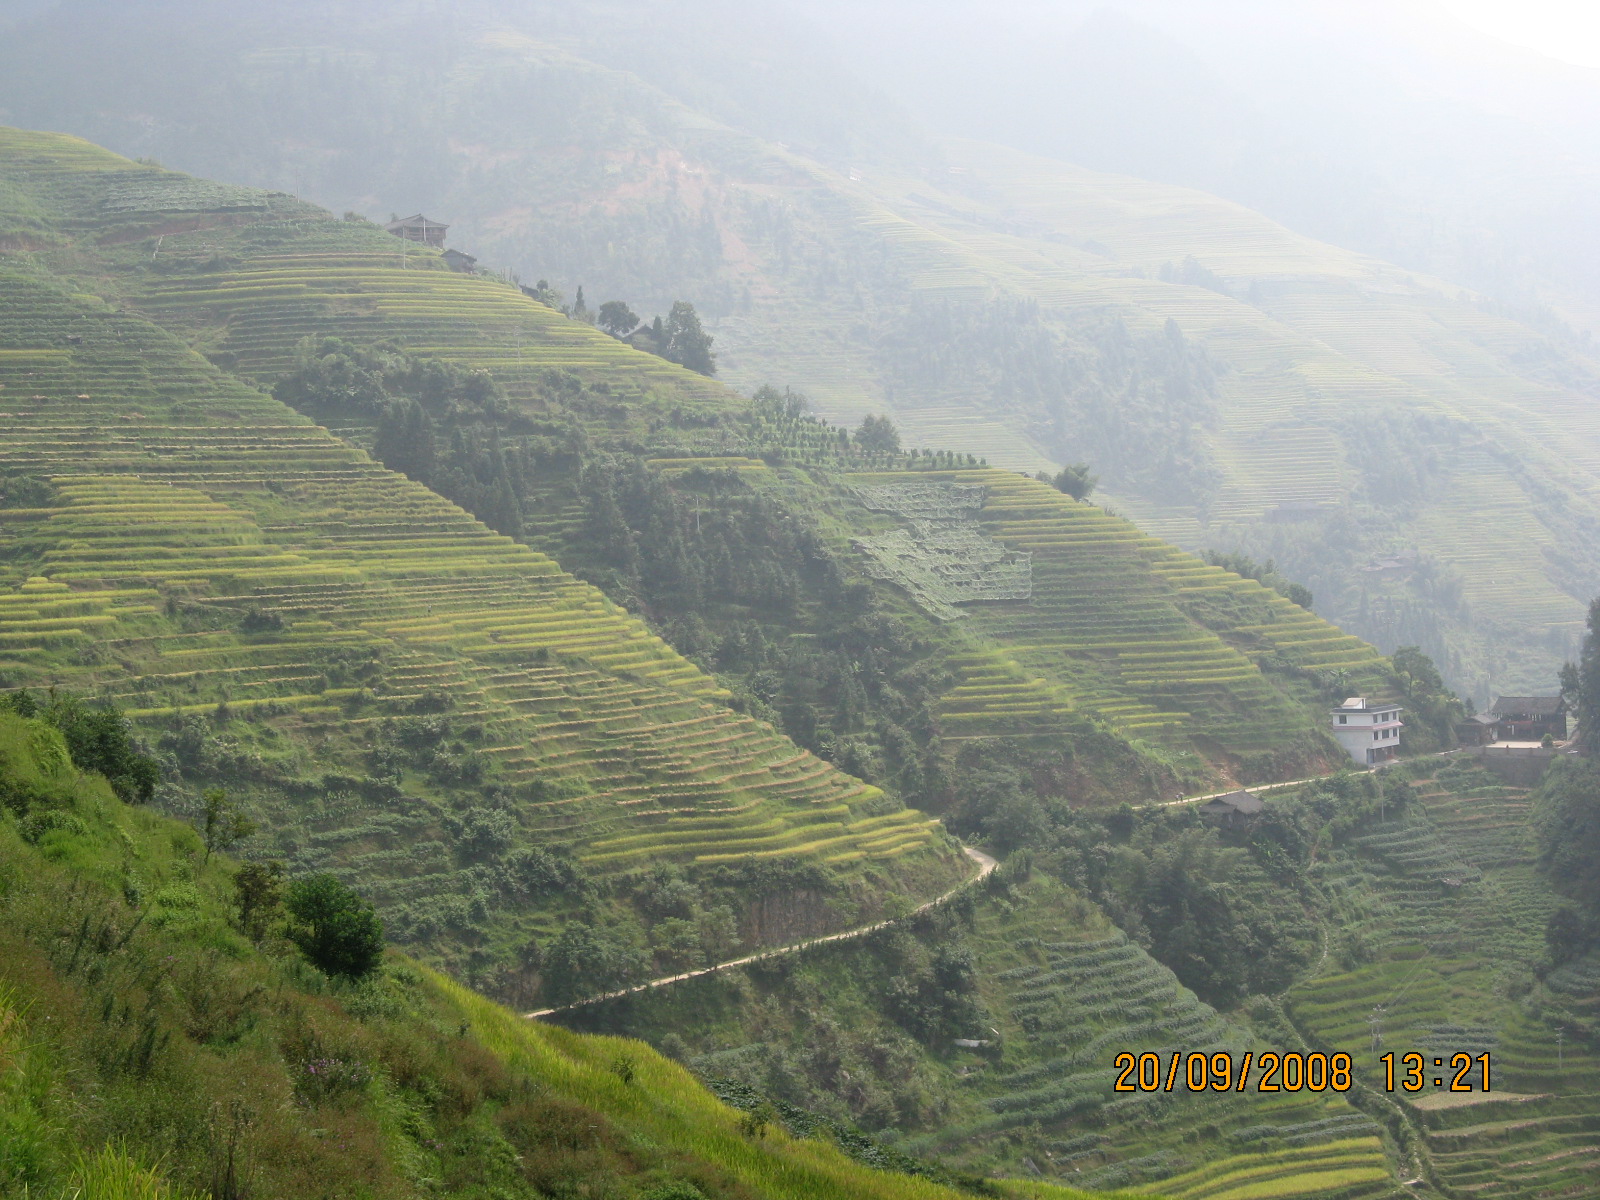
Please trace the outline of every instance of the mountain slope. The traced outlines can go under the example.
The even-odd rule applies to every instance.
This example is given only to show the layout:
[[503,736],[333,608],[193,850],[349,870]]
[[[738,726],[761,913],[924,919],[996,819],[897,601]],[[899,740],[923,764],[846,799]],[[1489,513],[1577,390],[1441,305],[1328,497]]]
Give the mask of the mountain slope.
[[544,844],[564,846],[576,859],[565,871],[613,872],[645,857],[713,861],[777,854],[863,866],[878,879],[856,898],[870,906],[922,875],[932,887],[961,873],[959,858],[923,818],[805,753],[764,725],[717,705],[718,685],[592,588],[260,394],[226,378],[160,330],[11,268],[6,275],[1,374],[9,407],[0,461],[11,478],[50,479],[45,502],[6,510],[4,664],[8,684],[91,687],[121,698],[184,769],[234,780],[278,831],[276,850],[300,869],[331,866],[362,879],[405,937],[435,944],[526,941],[531,910],[574,912],[575,898],[550,898]]
[[[606,513],[639,508],[630,491],[652,476],[657,503],[707,508],[763,502],[816,544],[783,591],[801,588],[801,614],[781,617],[702,593],[678,602],[642,577],[612,593],[675,627],[710,622],[719,637],[755,615],[773,637],[815,637],[840,610],[840,598],[806,578],[825,553],[874,588],[925,648],[899,654],[949,677],[915,685],[930,692],[930,714],[951,738],[1085,732],[1093,719],[1155,747],[1156,769],[1206,783],[1212,762],[1255,777],[1321,760],[1327,751],[1315,733],[1317,688],[1397,687],[1373,649],[1330,627],[1264,586],[1201,563],[1041,484],[1001,471],[953,472],[954,458],[842,454],[832,432],[814,422],[772,417],[720,386],[620,343],[488,279],[443,271],[430,252],[397,263],[393,240],[360,222],[339,222],[286,198],[224,189],[110,157],[91,168],[72,142],[15,132],[12,184],[48,214],[75,276],[184,335],[221,364],[267,382],[300,362],[302,335],[337,335],[354,344],[407,346],[426,358],[484,370],[520,411],[521,427],[493,417],[495,446],[525,447],[532,463],[519,484],[526,539],[593,579],[615,581],[624,560],[608,556],[619,538],[643,546],[664,539],[650,508],[630,526],[598,526]],[[937,573],[943,538],[959,535],[967,551],[983,545],[1016,576],[1013,593],[949,590],[943,582],[920,584],[882,556],[892,534],[903,562]],[[372,411],[337,405],[317,415],[365,445],[378,440]],[[643,474],[607,483],[607,455],[632,456]],[[676,537],[701,538],[699,515]]]
[[775,1124],[755,1125],[711,1095],[688,1072],[637,1041],[579,1035],[529,1022],[396,955],[362,984],[332,980],[302,962],[274,920],[254,942],[235,925],[234,865],[209,856],[189,825],[120,803],[100,776],[63,770],[67,750],[47,723],[0,714],[0,1032],[0,1185],[10,1194],[83,1194],[175,1200],[201,1196],[408,1197],[436,1194],[530,1198],[595,1189],[632,1200],[732,1200],[750,1197],[948,1198],[965,1194],[923,1179],[862,1166],[828,1140],[793,1138]]
[[[888,104],[844,85],[821,98],[799,80],[816,47],[788,61],[776,25],[695,16],[679,27],[643,19],[628,5],[586,16],[480,4],[443,26],[420,14],[377,23],[335,15],[231,16],[180,55],[128,16],[107,19],[122,41],[103,50],[142,119],[93,101],[93,80],[69,97],[39,81],[25,111],[226,177],[293,187],[372,214],[422,204],[449,217],[457,245],[593,298],[625,297],[646,314],[690,295],[713,324],[725,377],[738,385],[792,384],[836,419],[887,409],[922,443],[1025,469],[1088,458],[1116,503],[1180,542],[1269,555],[1313,588],[1323,613],[1385,648],[1418,643],[1473,695],[1547,688],[1550,670],[1573,649],[1583,604],[1600,580],[1582,529],[1596,518],[1595,366],[1584,343],[1535,311],[1512,313],[1462,289],[1296,235],[1242,208],[1181,188],[1092,173],[997,148],[909,135]],[[209,104],[181,105],[122,55],[129,38]],[[769,62],[759,103],[715,82],[753,63]],[[49,60],[49,23],[19,40]],[[705,70],[672,69],[673,46]],[[260,355],[238,318],[240,353]]]

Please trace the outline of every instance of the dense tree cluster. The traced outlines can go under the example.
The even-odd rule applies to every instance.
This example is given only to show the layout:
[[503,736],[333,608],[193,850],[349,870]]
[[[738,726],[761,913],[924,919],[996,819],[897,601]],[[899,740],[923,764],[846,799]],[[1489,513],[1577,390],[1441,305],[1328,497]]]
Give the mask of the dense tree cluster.
[[360,347],[334,338],[302,345],[295,369],[274,386],[274,396],[298,409],[323,418],[362,419],[375,423],[372,454],[387,466],[401,472],[465,507],[494,529],[513,537],[520,536],[522,521],[521,501],[530,487],[535,458],[526,439],[507,436],[514,421],[496,384],[484,373],[406,355],[391,347]]
[[1037,431],[1053,454],[1066,461],[1089,460],[1115,490],[1148,495],[1166,503],[1208,506],[1223,478],[1204,436],[1214,421],[1217,367],[1203,347],[1188,340],[1172,320],[1162,330],[1133,330],[1118,318],[1089,318],[1067,327],[1045,317],[1033,302],[1004,296],[983,304],[921,300],[887,328],[880,342],[890,395],[942,396],[948,393],[950,379],[963,380],[964,394],[988,395],[996,407],[1015,413]]
[[42,700],[25,689],[0,696],[0,707],[24,717],[41,719],[61,731],[74,767],[81,771],[95,771],[105,776],[120,798],[129,803],[149,803],[161,778],[157,761],[137,745],[128,719],[112,706],[93,707],[74,694],[52,690]]

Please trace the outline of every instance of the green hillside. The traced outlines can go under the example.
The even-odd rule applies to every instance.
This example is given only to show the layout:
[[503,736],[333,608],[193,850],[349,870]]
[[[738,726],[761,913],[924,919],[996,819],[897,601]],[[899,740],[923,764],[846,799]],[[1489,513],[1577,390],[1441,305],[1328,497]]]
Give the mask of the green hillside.
[[1593,1159],[1600,1149],[1593,1112],[1600,1062],[1570,1013],[1592,1006],[1596,981],[1592,961],[1582,958],[1551,971],[1542,931],[1557,901],[1535,869],[1529,796],[1483,772],[1452,768],[1420,784],[1421,798],[1399,817],[1374,826],[1316,868],[1316,884],[1331,901],[1327,916],[1336,949],[1322,969],[1289,992],[1287,1010],[1314,1045],[1372,1056],[1374,1007],[1381,1006],[1383,1051],[1492,1054],[1492,1090],[1446,1096],[1430,1086],[1412,1098],[1399,1091],[1409,1119],[1423,1131],[1429,1178],[1456,1193],[1510,1198],[1583,1193],[1592,1187]]
[[[1409,1194],[1522,1198],[1587,1194],[1596,1152],[1594,1010],[1598,977],[1592,953],[1554,957],[1543,932],[1558,899],[1535,867],[1529,795],[1463,763],[1429,776],[1420,764],[1380,779],[1341,777],[1274,798],[1252,824],[1219,829],[1185,810],[1053,815],[1030,858],[1013,858],[973,897],[866,943],[817,948],[797,963],[765,965],[573,1011],[558,1018],[578,1028],[634,1033],[683,1057],[726,1092],[747,1088],[889,1131],[895,1146],[973,1168],[1099,1187],[1138,1186],[1173,1196],[1369,1196]],[[1119,1050],[1216,1052],[1225,1048],[1350,1054],[1357,1086],[1348,1096],[1312,1092],[1116,1095],[1113,1057]],[[1491,1087],[1452,1093],[1430,1083],[1454,1073],[1427,1065],[1421,1091],[1386,1090],[1381,1052],[1492,1055]]]
[[301,960],[275,921],[252,938],[239,926],[233,863],[209,856],[190,826],[120,802],[99,775],[75,772],[53,727],[7,713],[0,716],[0,1185],[5,1194],[184,1200],[198,1196],[401,1197],[447,1194],[468,1197],[610,1196],[634,1200],[937,1198],[968,1194],[919,1178],[864,1166],[829,1139],[792,1137],[778,1123],[754,1124],[713,1097],[688,1072],[637,1041],[579,1035],[525,1021],[398,955],[359,984],[326,976]]
[[[179,780],[226,781],[275,833],[262,852],[361,878],[402,938],[462,956],[469,946],[497,960],[584,902],[558,885],[600,880],[641,861],[699,863],[779,856],[841,872],[837,900],[851,915],[873,911],[889,892],[935,890],[962,872],[958,857],[928,821],[718,702],[720,687],[598,592],[264,396],[229,379],[158,329],[12,267],[5,276],[0,379],[8,405],[0,468],[8,478],[50,481],[19,507],[7,494],[0,635],[8,686],[75,686],[117,699],[168,757],[178,807],[194,801]],[[844,918],[826,905],[811,918],[823,926]]]
[[682,1055],[721,1092],[749,1089],[885,1130],[895,1147],[981,1171],[1103,1189],[1129,1186],[1169,1196],[1396,1197],[1392,1135],[1373,1116],[1332,1092],[1117,1094],[1113,1058],[1121,1050],[1233,1054],[1284,1046],[1282,1032],[1247,1008],[1225,1015],[1201,999],[1074,888],[1062,885],[1059,860],[1045,857],[1029,871],[1008,864],[975,899],[861,946],[843,945],[808,952],[799,963],[765,965],[561,1015],[573,1028],[627,1032]]
[[[447,40],[406,16],[373,23],[300,11],[259,28],[228,21],[181,48],[128,21],[105,53],[124,92],[109,98],[72,53],[61,56],[60,80],[19,50],[17,111],[48,112],[62,126],[228,178],[306,186],[330,204],[376,215],[425,203],[463,249],[591,299],[624,298],[645,315],[691,296],[714,328],[723,377],[743,389],[769,382],[807,392],[826,416],[853,423],[868,411],[890,411],[913,441],[1024,470],[1088,459],[1115,503],[1151,532],[1190,548],[1245,549],[1311,587],[1321,614],[1383,648],[1421,644],[1458,688],[1475,696],[1547,690],[1552,669],[1575,650],[1584,601],[1600,587],[1600,567],[1583,532],[1596,520],[1594,397],[1599,372],[1588,346],[1545,312],[1512,310],[1455,286],[1295,234],[1242,207],[1195,191],[1093,172],[991,146],[920,136],[889,106],[759,21],[660,23],[626,4],[598,16],[488,4]],[[227,342],[244,362],[279,362],[320,284],[301,264],[265,260],[211,297],[220,306],[265,300],[261,316],[237,311]],[[518,344],[510,322],[471,330],[456,355],[509,368]],[[375,275],[370,295],[335,288],[326,301],[354,322],[390,305]],[[175,314],[216,285],[168,282],[154,289]],[[20,41],[54,62],[48,23]]]
[[[494,279],[445,271],[434,253],[409,249],[361,221],[339,221],[287,197],[216,186],[92,151],[65,138],[13,132],[6,177],[44,218],[27,251],[32,262],[58,270],[179,333],[218,364],[263,383],[317,374],[304,339],[340,337],[339,346],[404,347],[408,362],[484,370],[513,412],[431,408],[441,438],[492,439],[496,454],[522,454],[529,465],[513,483],[521,516],[513,532],[655,620],[707,666],[735,670],[736,704],[779,720],[801,742],[838,760],[836,739],[864,735],[868,755],[894,759],[894,732],[852,715],[838,675],[849,663],[779,670],[785,686],[815,674],[810,693],[759,696],[770,660],[731,665],[714,645],[755,625],[775,644],[828,646],[837,636],[839,580],[871,578],[902,633],[870,632],[888,684],[910,701],[896,721],[928,757],[969,737],[1069,735],[1128,739],[1139,789],[1206,785],[1222,770],[1252,779],[1328,761],[1315,706],[1332,691],[1396,689],[1377,654],[1262,586],[1198,562],[1109,515],[1010,472],[953,472],[955,455],[845,453],[826,425],[766,410],[709,381],[565,318]],[[683,522],[684,553],[737,562],[741,548],[701,529],[702,510],[735,527],[751,507],[801,533],[794,558],[775,562],[788,605],[693,592],[661,577],[683,568],[648,561],[663,543],[663,509]],[[882,537],[901,538],[900,558],[931,563],[981,544],[1014,575],[1011,594],[922,586],[876,550]],[[314,416],[376,452],[382,420],[315,387]],[[939,780],[893,761],[876,773],[925,805],[941,804]],[[484,651],[539,644],[483,617],[470,635]],[[660,673],[645,648],[619,658],[584,653],[593,666]],[[948,528],[929,539],[909,532],[929,496]],[[405,631],[455,645],[467,630],[433,623]],[[508,779],[524,779],[533,765],[506,748]],[[264,593],[250,602],[280,608],[297,598]],[[612,850],[646,853],[646,841],[618,841]],[[618,540],[640,548],[613,556]],[[655,489],[635,503],[627,491]]]

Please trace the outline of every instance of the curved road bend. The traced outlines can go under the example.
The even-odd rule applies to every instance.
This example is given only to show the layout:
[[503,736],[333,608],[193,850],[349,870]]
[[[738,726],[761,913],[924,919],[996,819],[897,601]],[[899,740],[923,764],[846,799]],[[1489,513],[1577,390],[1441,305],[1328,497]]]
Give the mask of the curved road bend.
[[709,967],[661,978],[620,990],[606,993],[561,1006],[525,1013],[524,1019],[538,1019],[587,1005],[598,1001],[620,997],[715,973],[725,969],[746,965],[824,944],[857,938],[892,925],[895,921],[918,915],[947,900],[962,890],[984,880],[999,864],[994,857],[968,846],[962,846],[964,853],[979,865],[979,872],[945,893],[919,906],[903,916],[777,948],[767,950]]

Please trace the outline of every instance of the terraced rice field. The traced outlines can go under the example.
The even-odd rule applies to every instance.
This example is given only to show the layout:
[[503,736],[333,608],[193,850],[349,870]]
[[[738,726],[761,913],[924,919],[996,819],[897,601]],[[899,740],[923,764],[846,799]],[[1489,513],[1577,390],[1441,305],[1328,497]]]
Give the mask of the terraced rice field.
[[[977,645],[951,660],[961,679],[944,703],[946,720],[955,735],[987,735],[1001,729],[997,717],[1024,713],[1037,722],[1073,712],[1098,714],[1127,735],[1158,740],[1208,739],[1224,752],[1242,754],[1282,746],[1303,734],[1309,722],[1303,707],[1268,682],[1257,662],[1273,654],[1297,667],[1339,670],[1381,692],[1387,665],[1377,651],[1261,585],[1204,563],[1094,506],[1074,501],[1046,485],[1009,471],[987,470],[917,473],[919,482],[983,488],[978,524],[988,539],[1031,557],[1032,587],[1029,599],[967,606],[967,620]],[[906,486],[903,475],[855,475],[857,488]]]
[[[942,190],[934,179],[876,173],[865,183],[835,186],[883,256],[885,312],[908,293],[930,303],[988,305],[999,297],[1037,306],[1042,324],[1060,331],[1064,357],[1083,330],[1114,317],[1133,329],[1155,331],[1170,319],[1217,364],[1214,414],[1203,432],[1221,486],[1187,505],[1121,484],[1116,500],[1150,531],[1192,547],[1279,542],[1279,561],[1315,559],[1315,538],[1271,527],[1280,504],[1353,514],[1370,503],[1380,519],[1334,524],[1342,578],[1318,586],[1327,614],[1365,633],[1389,632],[1362,607],[1360,565],[1408,546],[1463,580],[1468,604],[1443,616],[1440,629],[1457,685],[1482,692],[1533,689],[1570,653],[1587,594],[1573,579],[1594,577],[1583,532],[1599,515],[1600,428],[1580,380],[1595,375],[1587,350],[1570,343],[1557,350],[1541,332],[1451,285],[1299,236],[1245,209],[1196,192],[1111,176],[989,145],[955,143],[949,150],[969,178]],[[1039,457],[1065,453],[1043,404],[1006,388],[1003,349],[918,390],[892,385],[892,357],[868,321],[829,349],[833,362],[861,360],[859,394],[840,405],[824,364],[806,359],[796,314],[779,305],[765,319],[729,329],[730,349],[757,354],[797,387],[815,391],[830,415],[892,408],[903,427],[927,445],[981,451],[994,466],[1035,471]],[[1388,464],[1425,444],[1437,452],[1455,436],[1475,453],[1442,453],[1428,464],[1422,494],[1392,492]],[[1173,283],[1162,271],[1195,256],[1214,276],[1217,289]],[[1402,580],[1391,590],[1419,607],[1435,603],[1424,580]]]
[[[1471,784],[1424,785],[1421,799],[1406,812],[1358,837],[1316,868],[1316,880],[1332,901],[1340,928],[1362,946],[1360,965],[1330,966],[1290,992],[1293,1019],[1317,1044],[1350,1052],[1367,1078],[1381,1081],[1378,1053],[1492,1054],[1492,1090],[1452,1096],[1427,1088],[1415,1098],[1399,1095],[1426,1133],[1427,1151],[1440,1183],[1463,1195],[1505,1198],[1592,1194],[1600,1161],[1600,1122],[1592,1116],[1600,1085],[1600,1061],[1522,1009],[1511,984],[1543,956],[1542,929],[1555,900],[1534,873],[1527,794],[1483,776]],[[1579,1007],[1593,1004],[1600,972],[1585,960],[1552,975],[1549,987]],[[1373,1049],[1374,1005],[1382,1005],[1382,1049]]]
[[[0,348],[28,353],[0,355],[0,472],[49,479],[55,493],[48,507],[5,510],[0,530],[0,669],[8,686],[60,683],[116,696],[153,737],[186,714],[255,715],[314,745],[347,746],[424,702],[480,729],[488,782],[518,798],[519,838],[557,839],[602,873],[666,859],[707,863],[780,855],[884,866],[910,857],[962,870],[936,825],[799,749],[765,725],[720,706],[720,686],[596,590],[564,573],[554,561],[491,531],[436,495],[379,465],[267,397],[226,379],[164,332],[11,271],[0,278]],[[309,840],[284,847],[297,864],[360,871],[381,904],[460,887],[459,868],[429,831],[441,819],[424,803],[351,833],[332,799]],[[410,852],[396,855],[397,830],[411,840]]]
[[552,372],[569,372],[612,390],[619,400],[665,395],[684,411],[726,409],[729,393],[711,381],[627,345],[528,298],[510,281],[449,271],[437,252],[405,243],[364,222],[345,222],[286,195],[220,185],[136,163],[68,137],[0,128],[0,154],[9,178],[42,204],[62,231],[113,247],[160,236],[153,258],[125,276],[123,300],[188,337],[214,359],[266,383],[292,369],[298,345],[306,338],[342,337],[358,342],[392,341],[412,352],[492,372],[515,398],[534,402]]
[[[1242,1053],[1254,1046],[1249,1032],[1199,1001],[1166,969],[1117,931],[1090,920],[1057,942],[1007,933],[1016,917],[989,910],[980,918],[984,1001],[1006,1046],[1006,1069],[982,1070],[968,1077],[972,1114],[905,1143],[911,1149],[959,1159],[979,1146],[1006,1145],[1012,1173],[1022,1175],[1024,1156],[1038,1178],[1094,1189],[1134,1188],[1161,1196],[1187,1198],[1324,1195],[1344,1198],[1399,1196],[1375,1122],[1333,1093],[1116,1093],[1114,1058],[1120,1050]],[[1029,889],[1055,888],[1040,881]]]

